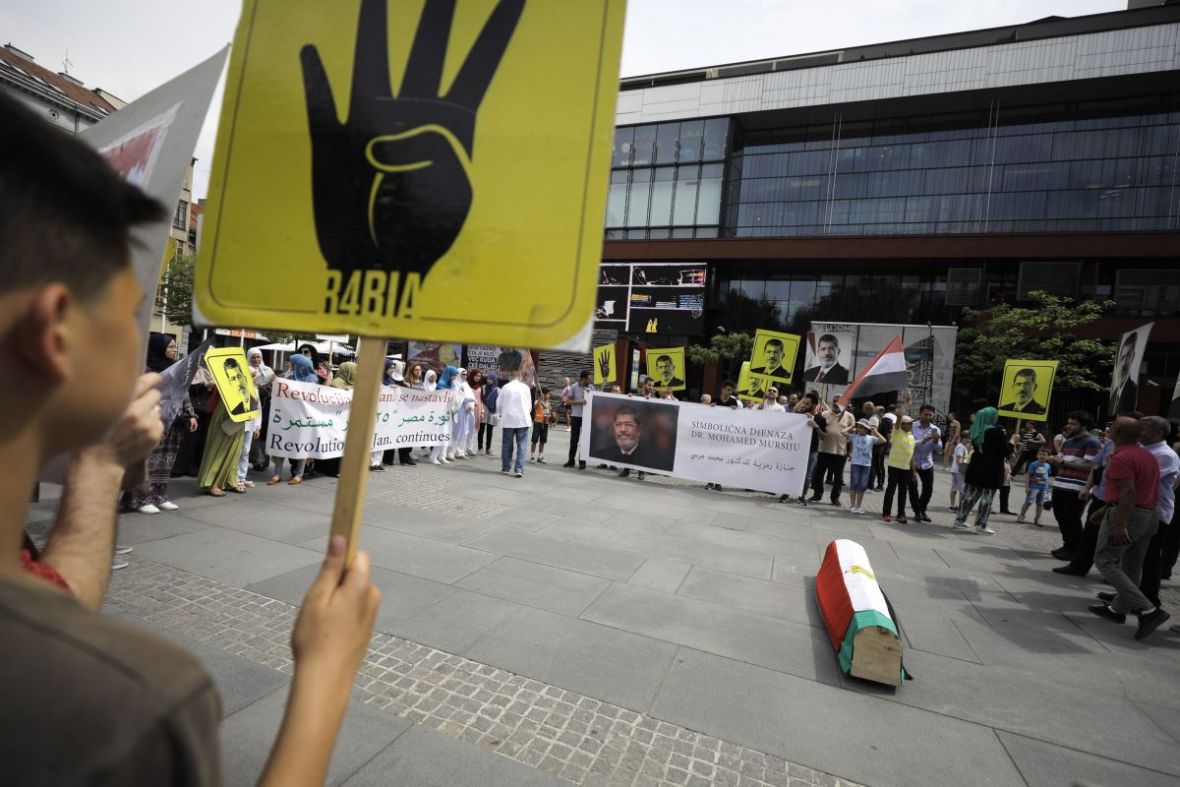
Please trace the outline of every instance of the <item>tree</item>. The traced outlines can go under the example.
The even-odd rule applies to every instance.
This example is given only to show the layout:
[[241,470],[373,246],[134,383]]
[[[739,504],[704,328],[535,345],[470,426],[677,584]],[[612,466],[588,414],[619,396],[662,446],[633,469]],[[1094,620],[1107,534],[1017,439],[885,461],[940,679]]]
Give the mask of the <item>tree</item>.
[[749,359],[752,347],[752,336],[744,332],[716,334],[712,337],[708,346],[696,345],[689,346],[687,354],[691,361],[698,364],[704,364],[708,362],[716,362],[725,377],[736,381],[742,362]]
[[1057,390],[1080,390],[1101,391],[1109,388],[1113,364],[1113,343],[1101,340],[1078,338],[1075,332],[1092,323],[1113,306],[1113,302],[1078,301],[1035,291],[1029,294],[1038,304],[1031,307],[1019,307],[1008,304],[998,304],[982,310],[964,308],[957,341],[954,376],[956,388],[961,396],[972,398],[987,396],[993,400],[998,393],[997,387],[1006,359],[1060,360],[1054,385]]
[[191,326],[192,320],[193,280],[196,255],[184,255],[176,257],[166,265],[158,285],[156,295],[156,304],[158,311],[164,315],[170,323],[177,325]]

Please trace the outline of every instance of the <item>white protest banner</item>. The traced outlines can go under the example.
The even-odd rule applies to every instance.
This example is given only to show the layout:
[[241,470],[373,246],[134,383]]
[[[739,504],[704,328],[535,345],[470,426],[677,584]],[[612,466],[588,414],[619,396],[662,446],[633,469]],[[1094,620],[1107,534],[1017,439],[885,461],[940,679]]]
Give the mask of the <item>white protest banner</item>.
[[[271,410],[266,449],[270,455],[303,458],[332,458],[342,456],[349,422],[353,391],[279,378],[272,387]],[[436,445],[449,442],[451,426],[447,409],[451,391],[430,392],[413,389],[383,386],[379,396],[375,430],[371,450],[386,450],[404,447]]]
[[672,400],[650,400],[615,394],[591,393],[585,407],[584,422],[589,424],[581,432],[580,451],[589,461],[670,475],[682,478],[781,494],[799,494],[803,491],[812,433],[806,415],[711,406]]

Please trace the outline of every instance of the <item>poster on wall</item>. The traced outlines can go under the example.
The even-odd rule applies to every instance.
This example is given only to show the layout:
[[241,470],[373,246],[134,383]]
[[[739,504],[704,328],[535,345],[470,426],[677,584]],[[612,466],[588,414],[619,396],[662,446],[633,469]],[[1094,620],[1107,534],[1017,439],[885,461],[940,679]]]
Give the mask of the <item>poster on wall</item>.
[[1030,360],[1009,359],[1005,361],[1002,385],[998,407],[1000,416],[1012,417],[1024,420],[1047,421],[1048,413],[1058,361]]
[[1108,415],[1137,410],[1138,401],[1138,380],[1148,341],[1154,323],[1149,323],[1123,334],[1116,350],[1109,401]]
[[595,328],[646,334],[698,335],[703,333],[707,267],[706,263],[603,263],[600,268],[595,311]]
[[585,408],[580,449],[590,462],[601,462],[617,467],[668,474],[675,477],[780,494],[799,494],[803,489],[812,434],[806,417],[800,414],[702,405],[674,400],[643,400],[621,395],[592,393]]

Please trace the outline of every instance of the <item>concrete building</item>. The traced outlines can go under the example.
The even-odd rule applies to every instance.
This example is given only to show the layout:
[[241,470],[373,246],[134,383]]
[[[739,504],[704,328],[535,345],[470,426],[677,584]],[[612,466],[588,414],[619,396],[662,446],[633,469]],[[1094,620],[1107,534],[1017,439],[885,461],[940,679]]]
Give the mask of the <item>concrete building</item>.
[[[1052,17],[1014,26],[628,78],[621,83],[605,235],[604,263],[708,263],[706,306],[697,334],[759,328],[769,316],[782,328],[806,332],[808,319],[948,324],[959,319],[963,307],[1000,303],[1027,304],[1034,289],[1077,298],[1112,299],[1117,306],[1094,330],[1105,339],[1152,320],[1156,323],[1145,361],[1142,406],[1151,413],[1165,409],[1180,368],[1180,185],[1180,5],[1170,4],[1074,18]],[[636,336],[635,341],[657,346],[696,340],[691,336]],[[829,313],[858,292],[856,315]],[[717,381],[697,379],[708,391]]]

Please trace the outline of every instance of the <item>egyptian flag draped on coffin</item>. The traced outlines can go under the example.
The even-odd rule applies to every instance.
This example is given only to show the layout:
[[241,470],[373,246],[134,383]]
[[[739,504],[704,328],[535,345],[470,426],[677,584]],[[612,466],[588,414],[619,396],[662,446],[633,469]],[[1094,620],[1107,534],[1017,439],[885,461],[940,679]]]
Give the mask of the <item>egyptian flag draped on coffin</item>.
[[837,651],[839,665],[844,673],[890,685],[900,685],[905,676],[901,661],[901,644],[896,626],[863,547],[854,541],[839,539],[828,544],[816,581],[816,597],[833,648]]

